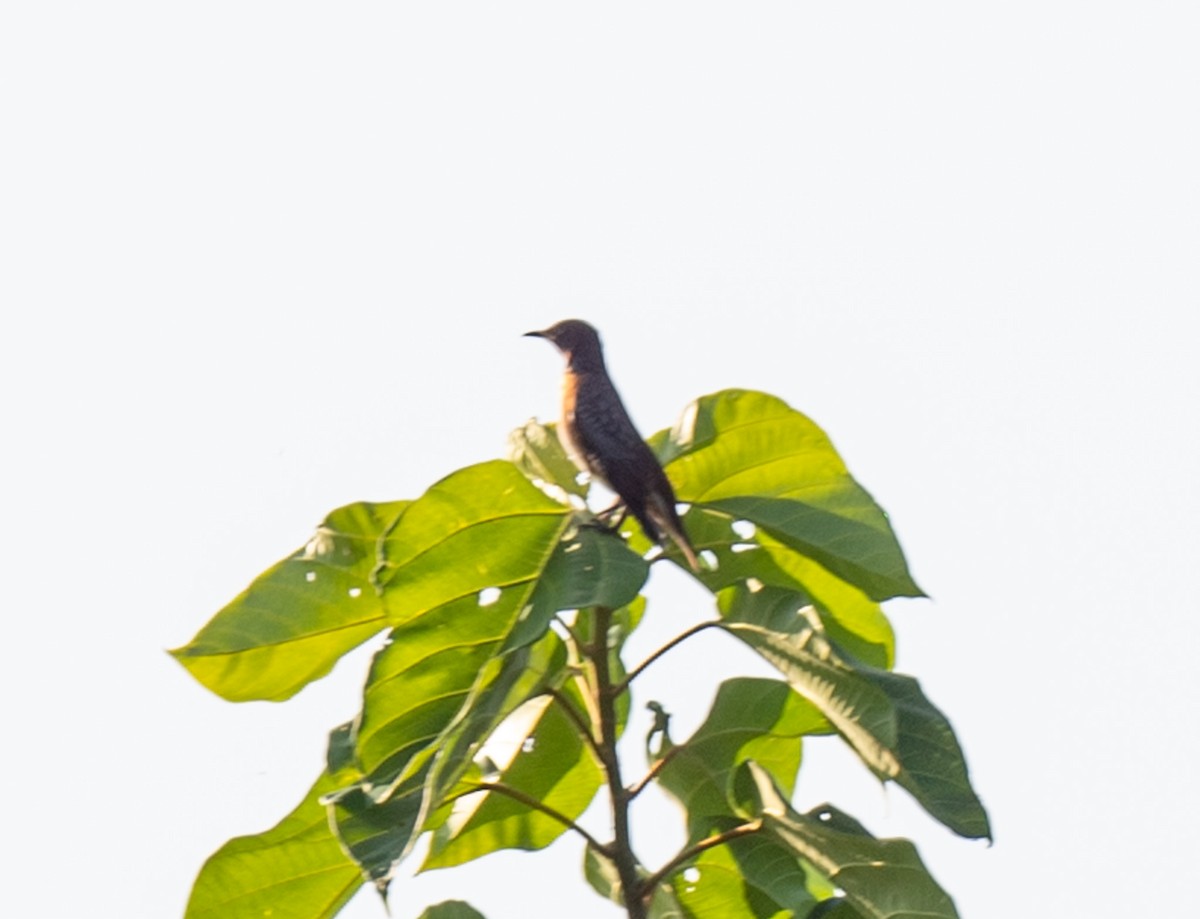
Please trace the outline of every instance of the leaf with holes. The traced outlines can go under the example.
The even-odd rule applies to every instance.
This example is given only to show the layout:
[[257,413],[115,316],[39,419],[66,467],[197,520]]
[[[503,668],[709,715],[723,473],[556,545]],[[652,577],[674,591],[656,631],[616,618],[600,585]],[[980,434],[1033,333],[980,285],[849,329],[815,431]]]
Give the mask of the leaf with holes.
[[[583,702],[570,684],[563,688],[561,702],[545,697],[527,703],[499,728],[494,738],[511,728],[515,732],[500,766],[498,784],[571,820],[577,819],[592,801],[602,782],[602,773],[592,751],[562,706],[569,703],[577,713],[584,711]],[[455,866],[501,849],[543,849],[569,829],[562,821],[510,795],[499,792],[488,792],[460,799],[454,814],[434,835],[422,870]],[[486,754],[492,747],[491,741],[483,748]]]
[[879,604],[817,563],[799,554],[745,520],[732,520],[728,514],[694,505],[684,517],[686,527],[697,548],[710,552],[715,564],[699,573],[699,578],[714,594],[727,587],[750,583],[785,588],[802,595],[821,609],[828,630],[841,646],[866,663],[887,669],[893,664],[895,651],[894,633]]
[[579,482],[580,471],[566,453],[557,435],[556,424],[542,424],[532,419],[522,427],[515,430],[509,435],[509,458],[529,479],[559,488],[566,494],[582,498],[587,494],[588,486]]
[[283,700],[329,672],[341,656],[388,626],[386,613],[371,581],[379,539],[411,503],[403,501],[382,504],[356,503],[331,512],[305,547],[263,573],[241,594],[215,615],[187,646],[173,650],[172,655],[204,686],[229,701]]
[[789,849],[798,858],[811,865],[845,893],[845,897],[864,919],[959,919],[952,900],[928,872],[910,841],[899,839],[875,839],[853,820],[827,804],[804,815],[794,811],[768,771],[750,761],[739,768],[732,786],[737,806],[747,819],[761,819],[764,833]]
[[546,496],[526,479],[510,462],[492,461],[465,468],[436,483],[421,498],[409,505],[380,542],[381,557],[377,575],[390,625],[403,625],[440,606],[488,591],[531,591],[570,521],[568,508]]
[[[395,866],[409,854],[421,833],[445,821],[444,806],[450,799],[468,791],[461,782],[473,769],[477,752],[494,728],[528,699],[543,692],[547,683],[559,682],[567,660],[559,637],[549,632],[540,641],[503,656],[490,656],[478,671],[465,662],[461,666],[433,668],[443,679],[428,679],[429,673],[410,674],[411,680],[381,679],[395,663],[389,652],[405,643],[396,641],[377,656],[373,677],[398,696],[385,701],[370,686],[357,738],[358,758],[368,775],[328,798],[331,818],[341,841],[372,881],[385,893]],[[443,705],[442,694],[450,699]]]
[[747,390],[727,390],[700,399],[689,407],[673,430],[657,433],[650,442],[665,464],[679,500],[728,514],[732,520],[748,520],[794,551],[814,560],[876,601],[896,596],[924,596],[908,572],[907,564],[885,513],[851,476],[824,432],[816,424],[775,397]]
[[[827,719],[782,681],[741,677],[724,682],[705,721],[686,743],[674,748],[658,779],[661,786],[684,806],[687,816],[689,844],[730,828],[738,823],[728,801],[728,785],[734,768],[751,758],[760,762],[790,791],[801,761],[801,738],[807,734],[831,732]],[[816,901],[806,887],[806,872],[793,856],[773,842],[749,836],[706,851],[665,879],[673,886],[676,897],[693,919],[716,919],[742,917],[771,917],[799,913]]]

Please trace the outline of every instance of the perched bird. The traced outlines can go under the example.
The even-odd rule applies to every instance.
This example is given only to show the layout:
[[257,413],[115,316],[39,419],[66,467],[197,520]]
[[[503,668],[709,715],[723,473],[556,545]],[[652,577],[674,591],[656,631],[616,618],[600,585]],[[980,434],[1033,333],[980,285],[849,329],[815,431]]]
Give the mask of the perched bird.
[[597,330],[582,320],[569,319],[526,335],[548,339],[565,355],[567,362],[563,390],[562,416],[557,430],[564,447],[577,466],[613,490],[641,525],[648,538],[661,545],[668,536],[680,549],[694,573],[700,571],[699,561],[678,517],[675,494],[659,462],[635,428],[607,372]]

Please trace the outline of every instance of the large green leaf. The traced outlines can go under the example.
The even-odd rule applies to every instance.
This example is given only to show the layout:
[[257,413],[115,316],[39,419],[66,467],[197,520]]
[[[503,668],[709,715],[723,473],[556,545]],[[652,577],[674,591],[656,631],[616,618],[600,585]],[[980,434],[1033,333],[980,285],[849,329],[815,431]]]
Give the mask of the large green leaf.
[[899,782],[934,817],[958,834],[974,839],[991,835],[986,813],[970,785],[963,754],[947,718],[927,700],[914,678],[873,668],[844,655],[825,632],[820,614],[798,595],[781,589],[734,587],[721,592],[722,627],[748,644],[779,669],[798,692],[814,703],[877,776]]
[[474,465],[454,473],[432,486],[421,498],[409,505],[380,542],[381,559],[377,574],[391,625],[400,625],[445,604],[491,590],[531,590],[569,522],[569,509],[545,495],[510,463],[498,460]]
[[[671,879],[677,901],[690,919],[786,919],[803,914],[817,902],[808,888],[808,873],[791,850],[763,834],[756,834],[707,849]],[[721,821],[713,825],[714,830],[727,829],[738,821]]]
[[[574,820],[584,812],[601,786],[603,775],[590,747],[558,703],[545,696],[519,709],[514,717],[533,718],[521,733],[525,740],[516,745],[516,754],[502,771],[497,783]],[[505,848],[532,850],[544,848],[568,830],[562,822],[513,797],[497,791],[460,799],[461,811],[435,833],[422,870],[450,867]],[[569,684],[563,688],[564,700],[582,712],[582,704]],[[526,713],[528,706],[538,707]]]
[[579,482],[580,471],[564,450],[557,435],[556,424],[543,424],[532,419],[522,427],[515,430],[509,435],[509,459],[528,477],[537,483],[560,488],[564,494],[582,498],[587,494],[588,486]]
[[746,390],[725,390],[693,402],[674,429],[657,434],[650,442],[666,465],[679,500],[724,512],[734,519],[749,521],[789,548],[817,562],[876,601],[896,596],[923,596],[908,571],[904,557],[885,514],[866,491],[854,481],[824,432],[812,421],[774,396]]
[[812,607],[800,607],[801,600],[789,591],[766,587],[756,590],[737,586],[721,592],[722,627],[749,645],[783,674],[794,689],[816,706],[874,773],[885,778],[895,778],[901,769],[897,755],[898,726],[895,711],[887,694],[835,654]]
[[816,708],[780,680],[756,678],[733,678],[721,684],[706,720],[686,742],[671,752],[671,758],[659,773],[659,785],[678,800],[687,814],[690,843],[707,836],[713,819],[730,815],[726,789],[733,769],[750,758],[764,765],[787,790],[792,788],[801,760],[804,734],[831,732],[831,726]]
[[684,515],[685,524],[695,545],[707,553],[712,563],[698,575],[708,589],[715,593],[727,587],[749,583],[785,588],[802,595],[821,609],[827,630],[846,649],[863,662],[887,669],[893,664],[895,651],[894,633],[880,606],[855,587],[746,521],[733,519],[725,512],[694,506]]
[[845,897],[865,919],[959,919],[953,903],[928,872],[910,841],[899,839],[875,839],[860,824],[827,804],[804,815],[795,811],[767,771],[751,761],[738,769],[733,788],[744,817],[762,819],[763,832],[787,847],[798,858],[813,866],[844,892]]
[[[687,742],[670,751],[670,759],[659,775],[660,785],[686,808],[690,844],[737,824],[728,801],[728,787],[733,770],[741,763],[751,759],[763,763],[784,787],[791,790],[801,759],[803,734],[831,732],[831,726],[815,707],[778,679],[736,678],[722,683],[706,720]],[[667,878],[681,907],[694,919],[759,919],[789,917],[815,902],[806,887],[806,873],[795,857],[772,840],[750,838],[737,839],[704,852]]]
[[410,503],[401,501],[382,504],[356,503],[331,512],[305,547],[260,575],[246,590],[215,615],[188,645],[170,652],[201,684],[230,701],[288,699],[310,682],[327,674],[340,657],[388,625],[383,605],[371,582],[379,538]]
[[477,752],[497,725],[527,700],[545,691],[547,685],[559,682],[567,660],[559,637],[549,632],[541,640],[509,654],[490,658],[476,676],[471,690],[451,718],[422,743],[405,744],[405,757],[386,757],[371,774],[326,798],[332,823],[344,847],[385,897],[395,867],[410,853],[419,835],[444,823],[446,803],[479,785],[480,771],[475,762]]
[[[195,882],[184,919],[259,919],[267,915],[281,919],[326,919],[335,915],[362,885],[364,878],[357,865],[347,857],[329,826],[321,798],[354,777],[352,768],[331,768],[323,773],[297,808],[272,829],[256,835],[231,839],[208,859]],[[348,733],[344,727],[334,732],[331,738],[331,760],[345,762],[345,757],[332,751],[344,743]]]

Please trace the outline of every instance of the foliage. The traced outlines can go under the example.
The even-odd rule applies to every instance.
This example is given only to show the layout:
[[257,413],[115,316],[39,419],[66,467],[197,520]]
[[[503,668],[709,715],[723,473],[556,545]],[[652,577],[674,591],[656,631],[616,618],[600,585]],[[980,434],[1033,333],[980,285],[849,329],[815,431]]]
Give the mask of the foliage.
[[[194,885],[187,917],[331,917],[368,881],[386,898],[394,871],[424,836],[430,841],[421,870],[458,865],[503,848],[540,849],[571,830],[584,840],[587,883],[637,917],[955,917],[954,905],[905,840],[879,840],[830,804],[801,815],[789,804],[806,736],[837,733],[878,778],[903,786],[933,817],[966,838],[988,837],[989,827],[950,724],[911,677],[893,673],[894,637],[879,604],[890,597],[921,597],[884,512],[854,479],[816,424],[771,395],[728,390],[693,402],[677,426],[650,439],[686,509],[682,519],[706,565],[697,578],[715,595],[714,618],[695,624],[658,653],[675,653],[698,630],[717,629],[754,650],[779,671],[780,679],[733,679],[720,684],[706,722],[683,743],[669,737],[667,712],[657,705],[645,779],[627,784],[614,748],[628,717],[632,684],[655,657],[628,671],[621,651],[646,611],[645,587],[652,562],[681,562],[676,549],[654,550],[634,522],[615,535],[598,526],[580,500],[584,493],[551,428],[532,422],[513,434],[509,460],[472,465],[441,480],[415,501],[349,505],[332,512],[305,546],[264,573],[173,655],[205,686],[227,700],[286,699],[328,672],[344,653],[387,629],[386,641],[373,657],[358,718],[330,733],[326,767],[298,807],[270,831],[229,841],[208,860]],[[657,869],[639,863],[629,845],[628,812],[648,783],[656,782],[684,808],[688,840],[679,854]],[[601,788],[607,786],[615,839],[601,840],[576,822]],[[429,917],[479,916],[473,907],[455,900],[428,908]],[[502,757],[494,738],[499,727],[513,742]]]

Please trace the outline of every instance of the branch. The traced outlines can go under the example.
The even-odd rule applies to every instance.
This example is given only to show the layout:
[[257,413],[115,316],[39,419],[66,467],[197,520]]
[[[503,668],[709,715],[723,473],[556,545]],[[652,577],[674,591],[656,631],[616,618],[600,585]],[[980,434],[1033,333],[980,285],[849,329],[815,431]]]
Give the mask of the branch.
[[643,895],[649,895],[668,876],[676,869],[708,849],[725,844],[735,839],[761,832],[763,821],[759,818],[745,824],[740,825],[717,835],[709,837],[683,850],[660,869],[643,880],[642,885]]
[[579,834],[589,845],[608,857],[612,857],[612,846],[601,843],[591,834],[570,818],[553,808],[517,789],[501,783],[481,782],[454,796],[452,800],[480,792],[494,792],[506,796],[542,813],[571,830]]
[[613,688],[614,694],[618,695],[627,689],[629,684],[652,663],[679,644],[696,634],[706,629],[719,626],[721,623],[715,620],[711,620],[693,626],[681,633],[658,649],[631,671],[619,682]]
[[646,919],[646,907],[639,878],[638,863],[631,846],[629,819],[629,796],[623,784],[616,747],[617,737],[617,717],[609,657],[608,636],[612,618],[612,610],[602,606],[593,607],[592,640],[589,644],[588,652],[594,675],[595,700],[600,717],[599,724],[601,760],[607,779],[615,835],[610,854],[621,882],[622,896],[629,919]]

